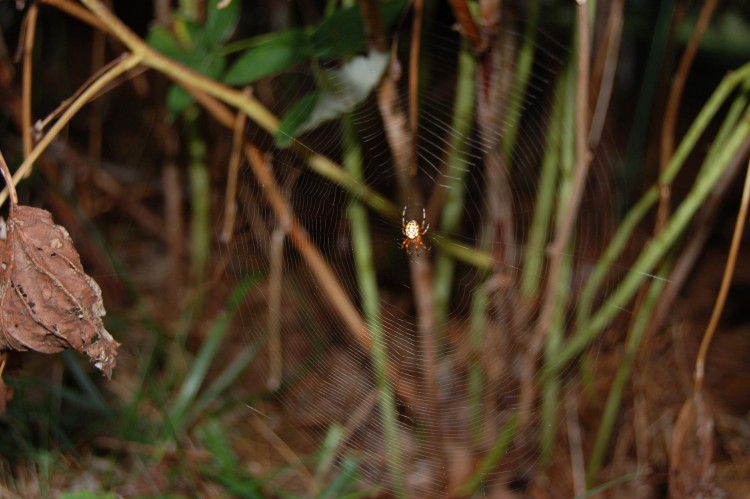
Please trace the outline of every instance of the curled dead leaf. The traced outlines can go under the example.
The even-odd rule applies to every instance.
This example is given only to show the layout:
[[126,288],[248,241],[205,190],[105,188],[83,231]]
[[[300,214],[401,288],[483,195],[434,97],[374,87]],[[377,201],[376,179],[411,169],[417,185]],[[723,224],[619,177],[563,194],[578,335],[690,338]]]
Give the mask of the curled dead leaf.
[[71,348],[86,354],[96,366],[109,378],[115,365],[118,344],[104,327],[101,317],[105,315],[100,288],[94,279],[85,274],[78,254],[67,231],[61,226],[54,224],[51,214],[47,210],[12,204],[7,224],[7,233],[0,272],[0,350],[33,350],[44,353],[54,353]]

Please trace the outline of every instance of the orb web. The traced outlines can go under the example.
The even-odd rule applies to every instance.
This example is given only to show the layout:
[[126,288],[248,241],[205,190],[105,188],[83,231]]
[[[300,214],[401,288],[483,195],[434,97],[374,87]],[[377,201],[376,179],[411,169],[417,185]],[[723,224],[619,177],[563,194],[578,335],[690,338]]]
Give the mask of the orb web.
[[[454,118],[460,38],[450,24],[433,23],[422,37],[416,183],[423,202],[400,198],[392,151],[385,128],[393,125],[381,115],[375,93],[348,115],[362,154],[362,172],[355,182],[391,201],[397,215],[386,216],[366,205],[367,230],[377,291],[377,315],[374,321],[366,317],[349,208],[357,200],[347,188],[307,166],[304,151],[319,153],[341,166],[345,152],[342,120],[330,121],[301,136],[293,148],[278,148],[260,133],[251,137],[263,151],[262,160],[292,216],[284,219],[269,201],[268,187],[248,168],[242,176],[238,193],[239,221],[232,243],[225,247],[229,278],[235,282],[250,273],[262,276],[242,315],[242,327],[248,341],[263,343],[262,354],[253,367],[260,385],[265,381],[284,409],[285,422],[310,437],[314,447],[335,433],[332,472],[353,469],[363,484],[390,494],[404,487],[410,497],[429,496],[467,481],[490,453],[500,448],[504,454],[481,476],[483,491],[496,486],[517,487],[529,481],[540,463],[539,436],[542,431],[537,373],[526,368],[544,363],[544,350],[532,350],[543,292],[550,282],[547,274],[549,237],[533,244],[530,232],[538,204],[540,172],[555,122],[551,111],[570,52],[556,42],[537,33],[534,63],[528,84],[518,96],[509,91],[504,102],[519,98],[521,105],[480,128],[477,108],[463,122]],[[601,147],[595,152],[572,239],[564,254],[572,271],[555,282],[567,293],[566,309],[556,316],[562,332],[573,324],[574,304],[580,299],[584,282],[613,229],[615,204],[612,167]],[[414,285],[410,265],[428,265],[432,274],[445,252],[441,242],[492,256],[494,263],[488,270],[454,257],[448,297],[434,327],[434,351],[426,352]],[[282,116],[314,82],[305,67],[277,76],[257,97]],[[358,340],[341,315],[338,300],[321,276],[320,266],[339,283],[345,297],[361,316],[370,347]],[[412,263],[404,247],[402,212],[406,221],[421,223],[424,208],[428,224],[422,258]],[[506,232],[487,230],[486,223],[497,207],[487,198],[488,185],[499,180],[504,194],[499,200],[510,216]],[[408,108],[408,28],[404,26],[397,52],[403,72],[396,104],[405,114]],[[487,158],[499,150],[511,129],[517,133],[515,145],[502,170],[488,173]],[[448,195],[460,197],[458,224],[447,230],[441,219]],[[384,376],[393,396],[395,429],[389,430],[378,376]],[[573,369],[556,373],[560,386],[574,390],[581,382]],[[527,41],[522,30],[505,27],[502,34],[517,48]],[[376,342],[387,352],[387,372],[380,372],[372,353]],[[538,283],[535,292],[522,297],[523,274],[531,272]],[[466,150],[450,171],[447,165],[458,143]],[[515,74],[515,54],[504,63],[505,70]],[[533,256],[544,264],[535,271],[526,263]],[[296,230],[310,245],[302,252]],[[485,300],[484,313],[475,313],[479,300]],[[560,214],[553,212],[548,225],[553,226]],[[311,261],[309,251],[320,256],[320,262]],[[562,195],[558,185],[552,203]],[[371,332],[381,329],[380,341]],[[426,364],[426,354],[436,360]],[[565,411],[560,400],[555,409]]]

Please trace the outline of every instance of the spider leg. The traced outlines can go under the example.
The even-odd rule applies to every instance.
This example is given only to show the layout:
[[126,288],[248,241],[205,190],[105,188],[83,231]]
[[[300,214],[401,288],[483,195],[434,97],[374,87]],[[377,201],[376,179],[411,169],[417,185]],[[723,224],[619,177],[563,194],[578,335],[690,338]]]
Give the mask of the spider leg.
[[407,238],[402,242],[401,246],[403,250],[404,248],[407,252],[408,255],[411,252],[409,251],[410,249],[409,247],[411,240]]
[[405,229],[405,214],[407,206],[404,206],[402,213],[402,231],[404,227]]

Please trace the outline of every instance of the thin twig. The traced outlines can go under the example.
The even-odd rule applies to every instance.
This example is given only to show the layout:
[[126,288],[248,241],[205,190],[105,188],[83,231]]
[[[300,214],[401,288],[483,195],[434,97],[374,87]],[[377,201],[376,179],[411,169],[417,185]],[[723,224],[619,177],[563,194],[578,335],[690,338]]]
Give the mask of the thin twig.
[[[321,286],[329,297],[333,297],[331,303],[353,336],[355,340],[365,351],[370,352],[371,343],[369,331],[357,328],[365,326],[358,313],[328,265],[310,240],[305,230],[293,216],[289,227],[290,239],[300,254],[305,258]],[[276,182],[263,165],[263,154],[250,144],[245,143],[244,149],[246,157],[260,162],[258,166],[261,177],[255,177],[264,188],[264,193],[268,196],[277,218],[285,218],[292,210],[286,203]],[[223,105],[207,94],[193,87],[187,87],[195,99],[208,110],[217,121],[227,128],[233,127],[234,120],[233,114]],[[396,368],[390,363],[389,368],[389,379],[394,381],[397,395],[407,404],[414,406],[416,399],[416,391],[408,382],[400,377]],[[251,168],[254,164],[250,160]]]
[[577,26],[578,36],[576,102],[576,162],[569,203],[564,212],[564,216],[556,232],[555,238],[549,248],[550,268],[547,278],[547,286],[538,324],[537,334],[531,347],[532,355],[540,349],[549,328],[557,294],[558,280],[564,258],[564,254],[575,224],[582,199],[591,158],[588,146],[588,131],[589,109],[588,103],[589,81],[590,47],[588,5],[587,0],[577,0]]
[[618,54],[622,36],[624,0],[614,0],[611,5],[606,32],[606,41],[599,54],[597,67],[601,63],[601,79],[588,137],[588,144],[591,149],[595,149],[599,143],[611,100],[611,96],[614,84],[618,60]]
[[299,474],[307,483],[307,490],[313,492],[313,496],[316,495],[319,488],[310,472],[305,465],[302,459],[286,443],[283,439],[279,437],[267,423],[262,418],[253,412],[252,419],[252,424],[255,428],[274,448],[278,453],[293,469],[297,470]]
[[283,197],[281,191],[264,158],[263,153],[252,144],[246,143],[244,149],[252,170],[259,184],[263,185],[264,191],[279,220],[289,228],[289,236],[326,292],[334,308],[339,314],[350,332],[355,339],[368,353],[371,349],[371,338],[361,317],[333,272],[310,239],[306,232],[301,226]]
[[702,390],[705,368],[705,359],[724,307],[733,276],[742,236],[747,219],[748,207],[750,203],[750,161],[749,159],[740,208],[738,214],[728,257],[723,276],[721,285],[710,320],[701,343],[695,366],[695,375],[694,394],[699,394]]
[[85,9],[78,3],[67,0],[43,0],[41,3],[52,6],[81,21],[97,29],[108,33],[110,32],[106,24],[101,21],[95,16]]
[[0,151],[0,171],[5,181],[7,187],[6,188],[10,193],[11,209],[18,204],[18,200],[17,195],[12,177],[4,157]]
[[[236,200],[237,182],[242,155],[242,145],[244,141],[243,138],[247,115],[243,113],[237,113],[233,130],[232,149],[229,160],[226,185],[224,215],[224,221],[220,239],[222,243],[227,244],[231,241],[236,215]],[[249,96],[251,92],[250,87],[246,87],[245,91]]]
[[422,52],[422,20],[424,9],[424,4],[422,0],[413,0],[414,16],[412,21],[411,42],[409,49],[409,125],[411,129],[411,168],[409,172],[413,178],[417,176],[419,155],[418,151],[419,143],[419,59]]
[[[42,153],[85,104],[104,87],[140,63],[140,57],[133,54],[123,54],[111,68],[98,79],[91,83],[70,106],[37,144],[18,169],[13,177],[13,182],[17,183],[29,173],[34,163]],[[0,205],[7,199],[7,191],[3,190],[0,194]]]
[[31,107],[32,93],[33,52],[38,13],[38,4],[33,2],[27,13],[24,23],[24,28],[22,84],[22,128],[21,132],[22,136],[24,157],[28,156],[33,148],[32,123],[32,111]]
[[717,183],[708,199],[703,203],[701,210],[696,216],[694,224],[695,228],[680,255],[669,277],[669,282],[661,294],[657,305],[644,337],[648,338],[661,326],[665,318],[672,308],[675,300],[683,288],[704,248],[705,244],[714,228],[714,222],[720,206],[725,196],[742,165],[742,160],[750,151],[750,141],[747,141],[738,155],[736,160],[730,165]]
[[272,232],[269,251],[269,267],[268,332],[269,366],[269,372],[266,385],[269,390],[275,391],[280,387],[283,374],[283,363],[281,333],[282,289],[284,250],[284,243],[286,238],[288,220],[279,220],[278,225]]
[[[705,0],[691,37],[681,59],[676,73],[673,80],[662,125],[660,151],[660,171],[664,171],[670,162],[674,151],[675,133],[676,124],[680,103],[686,80],[703,36],[709,24],[718,0]],[[657,233],[666,222],[669,215],[669,209],[671,194],[671,189],[664,185],[660,190],[660,200],[655,229]]]

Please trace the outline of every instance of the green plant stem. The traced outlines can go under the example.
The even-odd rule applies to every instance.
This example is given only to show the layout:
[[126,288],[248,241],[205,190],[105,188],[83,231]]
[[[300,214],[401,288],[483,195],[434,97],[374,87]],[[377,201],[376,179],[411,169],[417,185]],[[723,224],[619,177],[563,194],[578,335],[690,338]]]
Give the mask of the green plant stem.
[[[554,376],[562,367],[579,354],[628,303],[646,278],[650,276],[654,268],[676,242],[709,194],[729,163],[750,134],[750,111],[737,126],[725,145],[715,156],[715,163],[696,183],[685,199],[665,226],[663,231],[644,249],[626,276],[611,296],[590,320],[577,324],[580,328],[566,343],[556,358],[550,359],[544,370],[543,376]],[[686,138],[678,148],[678,152],[687,148],[685,144]],[[691,135],[692,144],[698,138]],[[709,102],[716,100],[712,98]]]
[[[440,230],[444,233],[452,233],[458,228],[464,208],[464,179],[468,171],[469,138],[471,131],[475,100],[474,93],[475,58],[470,44],[463,38],[458,56],[457,78],[449,148],[450,153],[446,161],[446,192],[440,220]],[[445,326],[447,321],[454,271],[454,261],[447,253],[440,251],[435,258],[434,286],[438,347],[442,346]]]
[[537,26],[537,21],[540,9],[540,0],[531,0],[528,4],[528,17],[521,47],[518,53],[514,73],[513,87],[510,94],[507,109],[505,113],[509,118],[504,128],[500,145],[507,168],[510,169],[520,127],[521,117],[526,89],[529,81],[535,55]]
[[[564,97],[561,102],[562,136],[560,142],[560,151],[559,172],[555,172],[560,179],[556,182],[552,181],[557,192],[556,215],[554,230],[559,235],[567,221],[568,212],[574,192],[576,161],[576,109],[575,104],[576,80],[572,61],[567,64],[561,78],[561,93]],[[544,339],[544,360],[554,358],[562,347],[565,321],[565,311],[567,307],[574,241],[569,239],[559,253],[556,276],[553,281],[548,281],[545,294],[551,294],[552,301],[549,309]],[[544,379],[541,387],[542,399],[542,429],[540,437],[540,450],[542,462],[546,464],[551,460],[555,446],[558,423],[557,408],[559,404],[560,377]]]
[[741,83],[750,79],[750,64],[746,64],[725,77],[705,105],[681,142],[668,166],[659,178],[658,182],[647,191],[633,208],[627,214],[607,248],[602,255],[582,291],[580,304],[578,308],[576,322],[580,325],[588,323],[593,300],[600,287],[615,261],[619,258],[630,238],[634,229],[659,198],[659,194],[657,185],[669,187],[680,170],[685,161],[694,148],[705,129],[735,88]]
[[564,71],[558,79],[556,85],[554,102],[546,136],[547,142],[541,168],[540,176],[534,208],[534,214],[526,246],[520,290],[523,297],[529,299],[536,295],[542,277],[546,255],[545,248],[549,239],[550,226],[556,192],[556,186],[561,160],[562,132],[565,127],[564,121],[564,111],[567,101],[566,88],[569,81],[570,66],[566,65]]
[[198,131],[198,108],[192,107],[183,113],[187,129],[187,147],[189,159],[188,174],[190,190],[191,212],[190,239],[191,260],[190,273],[192,284],[196,299],[193,305],[195,310],[200,310],[205,284],[205,275],[210,255],[210,250],[212,238],[210,208],[211,187],[206,160],[206,144]]
[[[565,315],[568,308],[568,298],[570,294],[570,284],[573,262],[572,250],[564,253],[557,285],[555,303],[545,345],[545,359],[555,358],[563,344],[564,338]],[[542,387],[542,420],[540,442],[541,461],[546,465],[551,461],[555,448],[559,416],[558,409],[561,377],[554,377],[547,380]],[[572,240],[568,246],[574,245]]]
[[617,420],[626,383],[630,378],[634,361],[644,335],[652,318],[652,314],[665,287],[671,266],[671,261],[660,268],[659,275],[661,279],[654,280],[651,284],[643,302],[629,332],[624,355],[619,365],[608,396],[596,436],[593,449],[587,467],[587,485],[590,486],[601,468],[602,462]]
[[[347,210],[352,240],[352,248],[365,321],[372,338],[372,355],[376,376],[382,420],[384,430],[388,465],[397,496],[404,499],[407,495],[397,431],[397,413],[394,391],[388,380],[388,348],[382,324],[379,302],[379,295],[367,214],[363,205],[357,199],[352,199]],[[350,116],[345,116],[342,120],[342,127],[344,143],[343,165],[352,178],[362,180],[362,155],[355,129]]]

